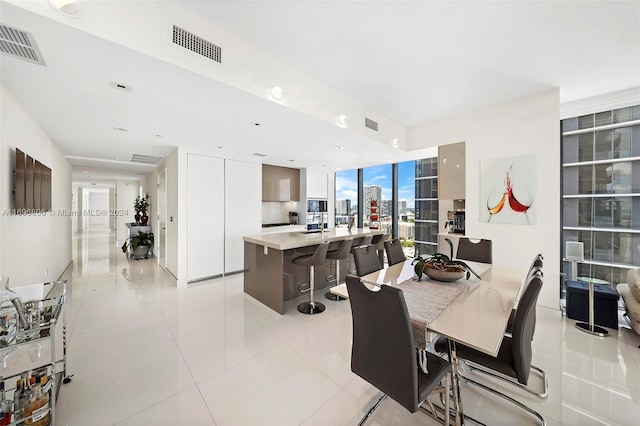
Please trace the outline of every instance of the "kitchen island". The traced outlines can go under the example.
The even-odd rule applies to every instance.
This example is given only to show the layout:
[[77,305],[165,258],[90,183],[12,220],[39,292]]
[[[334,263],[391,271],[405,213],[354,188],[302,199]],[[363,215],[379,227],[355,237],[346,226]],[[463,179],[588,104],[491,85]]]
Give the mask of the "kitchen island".
[[[355,241],[362,238],[384,233],[384,230],[354,229],[349,231],[345,228],[332,228],[322,233],[318,231],[314,232],[305,231],[271,234],[263,234],[244,236],[244,291],[248,294],[282,315],[284,302],[298,297],[304,294],[298,290],[299,286],[308,283],[308,268],[293,264],[292,260],[301,255],[313,253],[317,245],[325,241],[330,241],[329,250],[337,249],[341,242],[348,238],[353,237]],[[326,278],[335,274],[333,262],[326,261],[324,265],[315,268],[315,284],[316,290],[335,285],[335,280],[327,282]],[[349,262],[341,262],[341,276],[345,276],[349,266]]]

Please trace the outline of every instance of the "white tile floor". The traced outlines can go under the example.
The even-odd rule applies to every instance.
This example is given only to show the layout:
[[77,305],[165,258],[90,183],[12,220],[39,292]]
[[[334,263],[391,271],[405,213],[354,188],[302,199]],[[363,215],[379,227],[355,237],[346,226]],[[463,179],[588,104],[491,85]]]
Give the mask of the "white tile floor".
[[[300,315],[292,302],[282,317],[243,293],[243,276],[235,275],[177,289],[173,277],[158,267],[155,259],[128,262],[107,231],[94,230],[75,238],[74,274],[68,289],[69,373],[75,374],[71,383],[63,385],[57,407],[56,422],[61,425],[355,425],[379,394],[373,387],[350,372],[351,321],[349,303],[326,301],[327,311],[317,316]],[[494,385],[539,411],[550,425],[636,424],[640,423],[640,337],[627,330],[613,331],[609,338],[596,338],[579,331],[557,311],[539,309],[534,345],[534,363],[549,373],[550,396],[544,401],[500,384]],[[487,424],[535,424],[534,420],[501,401],[472,387],[462,385],[466,411]],[[369,421],[370,425],[434,423],[421,413],[410,414],[391,400],[386,400]]]

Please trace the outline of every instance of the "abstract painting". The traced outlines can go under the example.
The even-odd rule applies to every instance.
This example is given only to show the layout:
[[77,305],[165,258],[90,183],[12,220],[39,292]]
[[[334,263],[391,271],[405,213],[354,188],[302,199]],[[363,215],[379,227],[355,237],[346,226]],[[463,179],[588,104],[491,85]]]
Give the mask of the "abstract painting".
[[532,225],[536,224],[537,208],[535,201],[537,176],[537,163],[535,155],[486,160],[481,161],[480,170],[481,177],[480,182],[480,222],[495,224],[513,224]]

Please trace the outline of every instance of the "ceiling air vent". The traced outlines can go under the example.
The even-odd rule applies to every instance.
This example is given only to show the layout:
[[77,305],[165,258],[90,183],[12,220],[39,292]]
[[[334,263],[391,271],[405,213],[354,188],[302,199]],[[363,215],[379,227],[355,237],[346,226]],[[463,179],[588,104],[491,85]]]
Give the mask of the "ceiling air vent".
[[131,162],[143,163],[148,164],[157,164],[161,159],[161,157],[150,156],[146,155],[137,154],[133,154],[131,160]]
[[216,62],[221,63],[221,47],[198,36],[174,25],[173,28],[173,43],[206,57]]
[[45,66],[45,62],[35,41],[33,34],[27,32],[4,24],[0,24],[0,53],[11,56],[30,62]]
[[378,123],[370,119],[365,117],[365,127],[366,127],[375,131],[378,131]]

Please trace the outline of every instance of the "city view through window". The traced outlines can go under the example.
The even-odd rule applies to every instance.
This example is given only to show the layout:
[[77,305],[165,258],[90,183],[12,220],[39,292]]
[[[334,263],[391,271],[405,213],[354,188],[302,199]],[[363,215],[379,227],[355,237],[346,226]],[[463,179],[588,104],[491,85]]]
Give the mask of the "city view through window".
[[[350,216],[356,217],[361,216],[364,228],[379,229],[391,234],[393,223],[393,206],[392,191],[392,164],[384,164],[363,169],[363,206],[358,206],[358,170],[341,171],[336,173],[336,227],[346,227]],[[398,193],[396,222],[397,236],[402,244],[407,258],[413,258],[416,254],[416,195],[416,186],[421,184],[420,177],[421,164],[424,160],[397,163],[398,179]],[[421,247],[425,244],[431,244],[435,251],[437,235],[433,235],[433,239],[422,242]],[[432,223],[418,223],[418,227],[428,226],[432,228]],[[417,253],[434,252],[418,248]],[[377,208],[372,209],[372,201]],[[435,224],[437,230],[437,217],[435,217]],[[437,193],[434,201],[437,205]],[[420,233],[430,235],[432,232]]]

